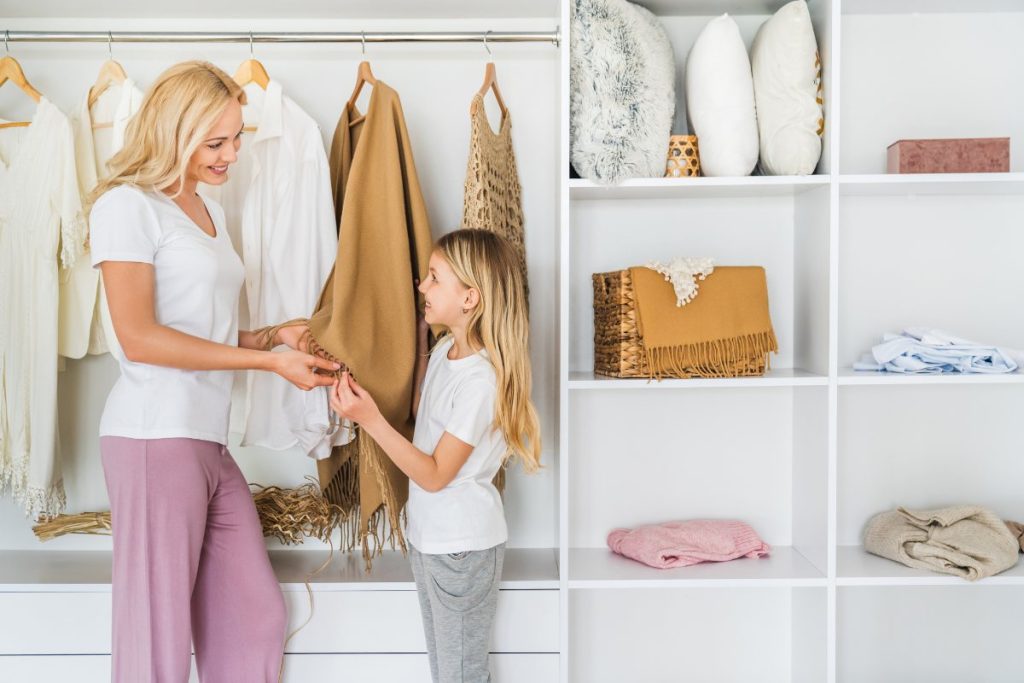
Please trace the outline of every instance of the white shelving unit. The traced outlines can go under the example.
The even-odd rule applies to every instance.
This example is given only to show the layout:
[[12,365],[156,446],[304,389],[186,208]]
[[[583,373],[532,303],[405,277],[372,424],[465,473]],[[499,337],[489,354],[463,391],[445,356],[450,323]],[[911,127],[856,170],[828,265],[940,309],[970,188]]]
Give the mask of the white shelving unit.
[[[826,125],[823,159],[813,176],[629,180],[611,188],[575,178],[563,182],[561,305],[561,561],[564,680],[581,683],[629,680],[774,681],[1015,680],[1012,656],[991,648],[1008,645],[1024,604],[1024,567],[973,584],[953,577],[914,570],[864,552],[861,532],[870,515],[900,505],[927,507],[968,501],[987,505],[1009,519],[1024,517],[1019,416],[1024,375],[904,376],[852,371],[851,365],[887,332],[921,324],[1017,348],[1024,347],[1024,321],[1013,302],[1024,287],[1018,256],[1024,249],[1018,218],[1024,211],[1024,165],[1014,156],[1010,174],[885,175],[885,147],[899,138],[1010,136],[1014,145],[1024,136],[1020,91],[1006,85],[1024,77],[1024,4],[1010,0],[963,3],[941,0],[809,0],[824,66]],[[678,256],[714,256],[721,264],[766,266],[773,320],[781,349],[764,378],[653,381],[606,378],[593,374],[591,274]],[[604,538],[613,527],[695,517],[733,517],[749,521],[774,548],[770,558],[658,571],[610,554]],[[640,1],[660,17],[674,46],[680,94],[685,56],[705,21],[725,10],[734,15],[747,42],[784,0]],[[674,133],[688,132],[678,111]]]
[[[822,161],[814,176],[631,180],[611,188],[568,178],[569,0],[490,3],[449,0],[434,3],[312,2],[290,15],[269,0],[215,5],[192,0],[157,10],[118,0],[81,7],[67,0],[41,0],[1,25],[12,30],[310,30],[482,30],[563,30],[561,46],[554,48],[493,46],[504,93],[512,108],[527,218],[535,395],[545,434],[545,472],[537,477],[512,476],[506,501],[511,535],[494,642],[495,680],[576,683],[680,680],[856,683],[913,680],[1017,681],[1018,620],[1024,604],[1024,568],[976,583],[914,570],[865,554],[860,530],[871,514],[900,505],[924,507],[962,501],[984,503],[1008,518],[1023,519],[1024,439],[1018,426],[1024,376],[908,377],[853,372],[852,363],[884,333],[917,323],[944,328],[965,336],[1024,348],[1024,317],[1016,314],[1024,279],[1018,255],[1024,251],[1024,161],[1014,156],[1011,174],[885,176],[885,145],[903,137],[1024,136],[1024,98],[1014,84],[1024,82],[1024,4],[1013,0],[809,0],[824,67],[826,126]],[[714,256],[721,264],[764,265],[780,352],[765,377],[651,382],[594,375],[591,274],[685,254]],[[109,678],[109,540],[75,537],[39,547],[17,509],[0,504],[0,680],[102,681]],[[313,621],[288,645],[285,680],[427,681],[421,629],[408,566],[391,552],[366,576],[357,557],[342,556],[311,583],[316,607]],[[441,230],[458,223],[465,158],[451,146],[468,135],[467,106],[485,58],[479,47],[369,46],[376,73],[401,92],[433,223]],[[735,517],[749,522],[774,548],[769,557],[658,572],[608,552],[605,537],[611,528],[693,517]],[[114,369],[108,357],[76,363],[62,377],[62,443],[74,445],[66,469],[76,509],[106,509],[93,433]],[[256,45],[256,54],[330,134],[359,58],[359,47]],[[735,15],[746,41],[785,0],[639,0],[662,19],[676,52],[679,101],[674,132],[685,132],[682,72],[687,52],[706,21],[725,10]],[[106,46],[11,44],[33,82],[67,110],[74,106],[106,57]],[[248,55],[248,46],[115,46],[114,54],[143,85],[173,61],[201,56],[231,68]],[[309,615],[304,580],[323,560],[327,548],[310,541],[303,550],[272,547],[272,556],[296,627]],[[246,448],[235,453],[250,480],[295,485],[315,469],[281,455]]]

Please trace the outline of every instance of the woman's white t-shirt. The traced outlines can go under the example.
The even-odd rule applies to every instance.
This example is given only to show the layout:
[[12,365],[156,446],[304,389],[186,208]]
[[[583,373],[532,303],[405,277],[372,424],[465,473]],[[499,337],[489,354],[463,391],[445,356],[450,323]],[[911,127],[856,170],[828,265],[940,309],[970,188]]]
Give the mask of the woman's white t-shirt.
[[[168,195],[125,185],[109,190],[96,201],[89,215],[91,258],[94,267],[105,261],[127,261],[153,264],[155,281],[154,302],[156,322],[191,335],[224,344],[238,345],[238,301],[244,278],[244,268],[230,241],[222,208],[210,199],[202,198],[216,229],[216,236],[207,235]],[[147,439],[185,437],[227,444],[233,372],[229,371],[190,371],[135,362],[127,359],[114,334],[110,335],[111,353],[120,363],[121,375],[108,397],[100,424],[100,435]]]
[[429,361],[418,409],[413,443],[421,451],[432,454],[445,431],[475,448],[455,477],[445,488],[437,492],[427,492],[411,480],[407,512],[407,539],[420,553],[439,554],[487,549],[507,541],[507,527],[500,495],[492,481],[501,466],[507,447],[503,434],[493,426],[497,393],[495,372],[484,351],[455,361],[447,356],[454,342],[451,338],[436,347]]

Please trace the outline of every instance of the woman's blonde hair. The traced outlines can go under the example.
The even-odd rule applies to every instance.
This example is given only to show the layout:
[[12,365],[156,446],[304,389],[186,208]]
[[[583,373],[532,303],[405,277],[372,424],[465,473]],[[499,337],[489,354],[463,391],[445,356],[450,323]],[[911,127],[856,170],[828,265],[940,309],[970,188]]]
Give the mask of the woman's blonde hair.
[[465,229],[452,232],[438,240],[435,249],[447,262],[463,285],[478,290],[480,303],[472,310],[467,328],[468,341],[473,348],[484,348],[495,370],[497,381],[497,400],[495,414],[495,426],[502,431],[509,449],[505,457],[518,456],[526,472],[536,472],[540,466],[541,444],[539,420],[531,399],[531,366],[529,354],[529,329],[524,278],[519,259],[514,248],[506,239],[485,230]]
[[87,200],[86,213],[98,197],[113,188],[127,183],[148,190],[162,190],[177,183],[179,194],[184,184],[187,166],[191,157],[232,100],[246,104],[245,92],[229,75],[211,63],[203,61],[186,61],[166,69],[149,88],[138,111],[127,125],[123,147],[108,163],[109,175],[97,184]]

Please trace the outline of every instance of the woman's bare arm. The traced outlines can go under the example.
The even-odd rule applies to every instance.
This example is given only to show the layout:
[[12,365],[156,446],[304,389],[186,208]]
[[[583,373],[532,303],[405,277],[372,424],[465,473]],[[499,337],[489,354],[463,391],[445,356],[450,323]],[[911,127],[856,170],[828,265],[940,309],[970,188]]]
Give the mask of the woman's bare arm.
[[100,265],[114,329],[119,343],[128,359],[137,362],[189,370],[226,370],[255,369],[275,372],[306,391],[316,386],[330,386],[333,382],[332,376],[316,374],[315,369],[334,371],[339,365],[295,350],[276,353],[256,349],[254,339],[239,338],[239,346],[217,343],[179,331],[156,322],[154,304],[154,273],[152,264],[108,260]]

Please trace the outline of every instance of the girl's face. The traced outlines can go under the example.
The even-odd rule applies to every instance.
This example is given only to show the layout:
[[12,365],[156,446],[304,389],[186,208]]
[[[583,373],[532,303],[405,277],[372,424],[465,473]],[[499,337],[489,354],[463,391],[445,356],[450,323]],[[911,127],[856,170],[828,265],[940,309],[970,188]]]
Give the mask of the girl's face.
[[475,289],[467,287],[461,283],[444,257],[435,250],[429,259],[429,273],[425,281],[421,282],[418,288],[425,298],[425,321],[432,325],[440,325],[450,328],[455,327],[461,321],[467,318],[472,309],[479,301],[479,294]]
[[237,100],[232,99],[218,121],[211,129],[204,140],[193,154],[189,161],[187,172],[189,178],[211,185],[222,185],[228,178],[227,170],[229,165],[237,161],[237,153],[240,147],[243,123],[241,105]]

